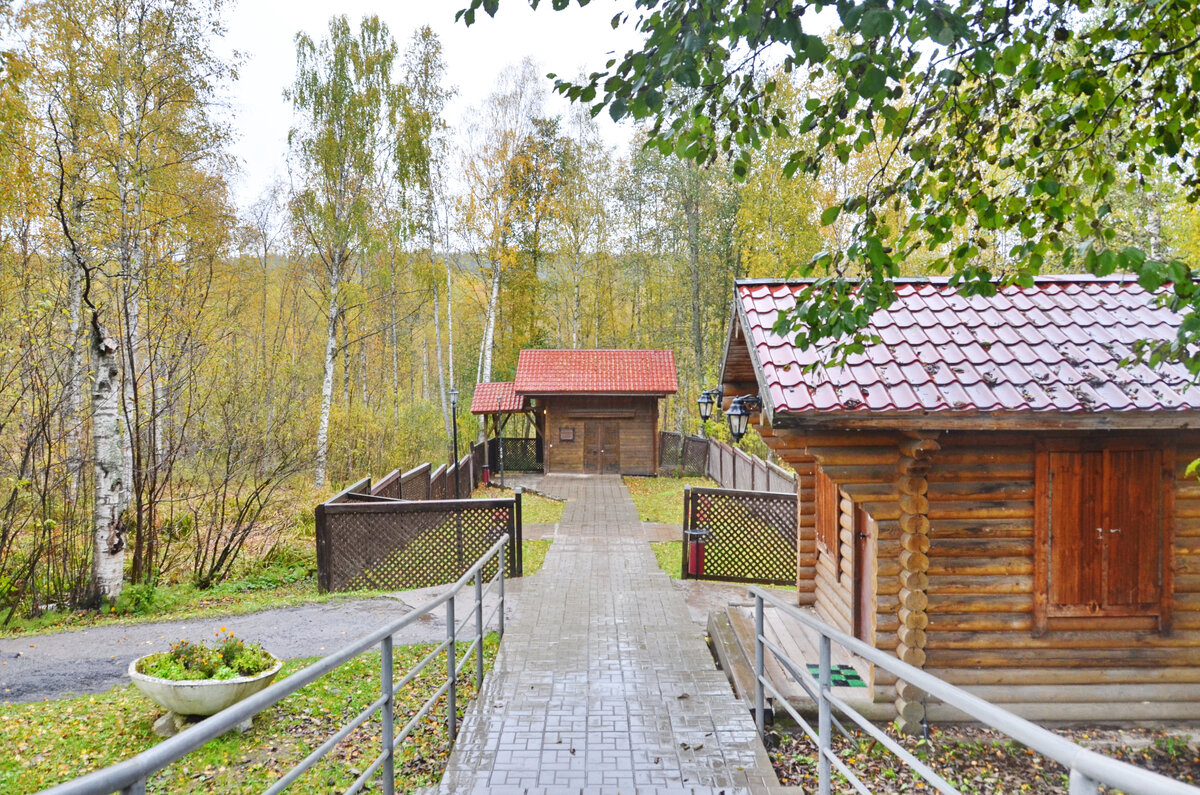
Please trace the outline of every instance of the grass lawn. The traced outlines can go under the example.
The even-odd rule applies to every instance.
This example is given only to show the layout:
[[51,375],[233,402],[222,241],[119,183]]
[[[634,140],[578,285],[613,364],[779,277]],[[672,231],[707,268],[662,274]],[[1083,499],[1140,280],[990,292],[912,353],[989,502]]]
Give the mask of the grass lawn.
[[[195,793],[259,793],[378,696],[380,656],[376,651],[351,661],[257,716],[252,730],[244,736],[234,732],[212,741],[150,779],[148,792]],[[162,741],[150,729],[162,711],[129,684],[97,695],[59,701],[0,706],[0,793],[30,793],[134,755]],[[397,791],[434,784],[439,780],[450,750],[444,721],[445,699],[421,721],[396,756]],[[343,791],[379,752],[380,726],[377,716],[346,738],[326,758],[298,780],[291,792]],[[396,696],[396,731],[415,714],[420,704],[440,686],[446,665],[444,655],[435,659],[410,686]],[[433,647],[421,645],[395,648],[395,682]],[[475,695],[473,655],[459,682],[459,711]],[[498,643],[494,634],[485,641],[485,666],[489,669]],[[317,658],[286,662],[281,675],[293,673]]]
[[[130,600],[114,612],[78,611],[48,612],[37,618],[14,616],[11,622],[0,630],[0,636],[29,635],[99,625],[144,623],[199,617],[212,618],[229,615],[240,615],[274,608],[316,603],[340,599],[369,598],[391,591],[367,590],[321,594],[317,589],[315,550],[310,550],[308,554],[296,560],[268,565],[205,590],[200,590],[190,583],[156,587],[148,599]],[[526,575],[531,575],[541,568],[550,541],[526,540],[522,546]]]
[[523,566],[523,576],[531,576],[535,574],[542,568],[547,553],[551,543],[551,539],[540,539],[538,540],[524,540],[522,544]]
[[697,486],[715,488],[718,484],[706,477],[645,477],[625,476],[623,480],[630,493],[642,522],[647,522],[682,525],[683,512],[683,491],[686,486]]
[[682,560],[681,555],[681,541],[672,541],[668,542],[652,542],[651,546],[659,566],[672,578],[679,579],[681,575]]
[[[561,520],[566,503],[523,491],[522,498],[522,519],[525,524],[554,524]],[[472,497],[478,499],[492,499],[511,498],[514,494],[514,490],[488,486],[480,486],[474,492]]]

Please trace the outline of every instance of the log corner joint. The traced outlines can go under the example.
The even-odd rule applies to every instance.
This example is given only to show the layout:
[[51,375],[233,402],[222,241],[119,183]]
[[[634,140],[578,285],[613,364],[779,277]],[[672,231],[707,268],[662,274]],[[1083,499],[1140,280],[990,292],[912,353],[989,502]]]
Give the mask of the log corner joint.
[[[919,668],[924,667],[926,659],[926,629],[929,623],[928,614],[929,526],[928,475],[935,454],[940,450],[937,433],[917,432],[907,433],[898,444],[900,456],[897,463],[897,482],[901,533],[898,643],[896,653],[898,658]],[[924,693],[906,682],[897,682],[897,726],[903,733],[916,734],[922,731],[925,718]]]

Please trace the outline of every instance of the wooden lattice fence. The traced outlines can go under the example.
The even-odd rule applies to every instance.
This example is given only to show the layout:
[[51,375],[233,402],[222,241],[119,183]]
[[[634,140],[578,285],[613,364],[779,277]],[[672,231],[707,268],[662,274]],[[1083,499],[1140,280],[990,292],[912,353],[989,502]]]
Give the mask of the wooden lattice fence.
[[[520,492],[513,499],[408,501],[390,500],[370,495],[350,494],[343,500],[321,504],[315,510],[319,586],[322,591],[342,591],[364,589],[409,589],[454,582],[506,532],[512,540],[506,560],[506,577],[522,575]],[[495,562],[485,574],[485,578],[495,573]]]
[[[396,469],[372,485],[371,478],[363,478],[316,508],[318,584],[324,592],[363,589],[407,589],[453,582],[506,532],[512,540],[506,562],[507,576],[522,575],[520,491],[513,499],[470,500],[473,489],[482,479],[483,443],[471,446],[468,453],[453,466],[441,465],[435,469],[427,462],[406,472]],[[455,500],[455,477],[458,481],[459,499]]]
[[[509,437],[503,437],[498,441],[503,448],[503,469],[507,472],[541,472],[543,468],[543,462],[539,454],[539,440],[535,438]],[[500,465],[500,458],[496,437],[488,440],[488,458],[490,467],[494,473],[499,471]]]
[[669,476],[703,476],[707,474],[710,451],[710,441],[702,437],[692,436],[664,430],[660,435],[660,473]]
[[689,487],[684,492],[683,558],[682,574],[683,578],[789,585],[796,583],[797,503],[795,494]]

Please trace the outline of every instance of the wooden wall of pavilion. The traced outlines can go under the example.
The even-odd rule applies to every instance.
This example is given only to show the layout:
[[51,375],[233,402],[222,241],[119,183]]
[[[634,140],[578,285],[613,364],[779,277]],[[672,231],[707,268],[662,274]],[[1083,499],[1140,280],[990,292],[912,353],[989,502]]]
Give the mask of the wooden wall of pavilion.
[[545,406],[546,473],[588,473],[587,449],[589,424],[596,431],[603,429],[615,433],[618,441],[619,457],[617,468],[620,474],[641,475],[656,475],[658,470],[659,441],[658,430],[658,399],[654,397],[624,396],[555,395],[539,397]]

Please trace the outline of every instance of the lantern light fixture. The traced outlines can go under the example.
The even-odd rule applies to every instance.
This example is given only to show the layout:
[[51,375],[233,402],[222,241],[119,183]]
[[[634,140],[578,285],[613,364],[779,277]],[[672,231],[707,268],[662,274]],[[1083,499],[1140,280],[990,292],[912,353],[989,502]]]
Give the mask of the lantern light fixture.
[[730,407],[725,413],[731,435],[735,443],[740,442],[746,432],[750,416],[753,412],[761,411],[763,403],[760,397],[756,395],[746,395],[735,398]]
[[723,386],[718,386],[713,388],[703,391],[697,401],[698,410],[702,422],[706,422],[711,418],[714,406],[723,404]]

